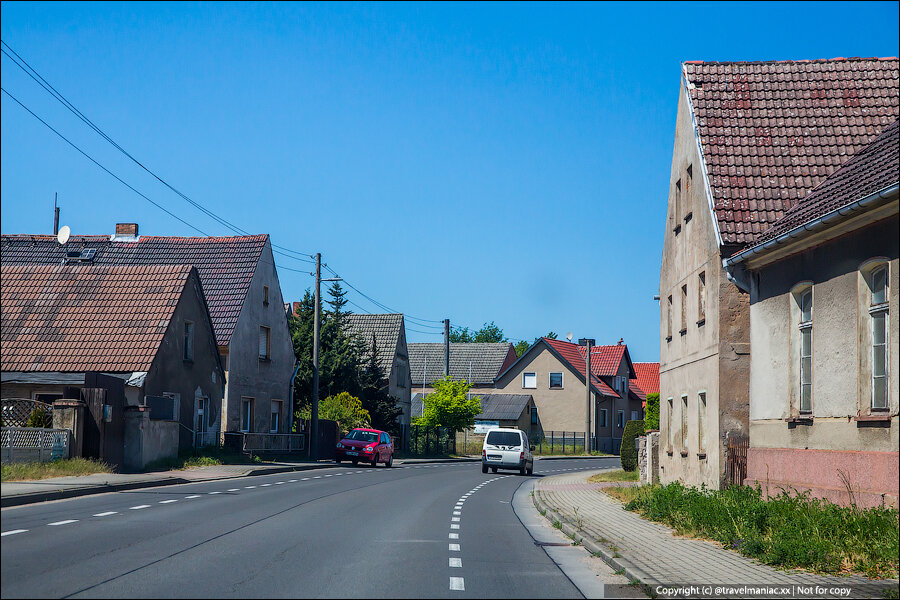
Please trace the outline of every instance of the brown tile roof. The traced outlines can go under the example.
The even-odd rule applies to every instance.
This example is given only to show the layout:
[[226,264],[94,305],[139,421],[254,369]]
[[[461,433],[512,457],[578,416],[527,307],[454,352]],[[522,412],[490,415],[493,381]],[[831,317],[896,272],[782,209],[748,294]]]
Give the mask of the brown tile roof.
[[683,67],[702,148],[716,215],[723,244],[748,244],[849,158],[900,117],[898,95],[898,58],[855,58],[807,61],[755,62],[685,62]]
[[199,273],[218,344],[228,345],[262,252],[268,240],[268,234],[250,236],[205,237],[142,236],[136,241],[111,241],[108,236],[72,236],[66,246],[60,246],[54,236],[26,235],[3,235],[0,244],[0,259],[3,265],[32,264],[57,265],[62,263],[67,249],[96,248],[96,254],[92,263],[96,265],[194,265]]
[[18,371],[83,372],[88,371],[123,372],[149,370],[192,270],[191,266],[88,266],[82,265],[48,266],[26,265],[13,266],[3,265],[0,270],[0,338],[3,342],[0,363],[3,372]]
[[756,238],[752,246],[757,246],[788,232],[824,215],[898,183],[900,179],[900,122],[894,122],[885,129],[882,134],[852,157],[801,201]]

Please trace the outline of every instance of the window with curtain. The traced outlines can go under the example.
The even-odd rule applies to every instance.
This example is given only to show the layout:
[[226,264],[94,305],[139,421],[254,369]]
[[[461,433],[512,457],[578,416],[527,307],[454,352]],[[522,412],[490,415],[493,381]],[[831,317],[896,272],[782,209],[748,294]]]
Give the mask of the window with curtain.
[[876,410],[887,410],[889,406],[888,384],[889,380],[889,348],[888,344],[889,328],[889,286],[887,265],[883,264],[873,269],[870,275],[870,294],[869,311],[871,326],[872,354],[872,392],[871,409]]

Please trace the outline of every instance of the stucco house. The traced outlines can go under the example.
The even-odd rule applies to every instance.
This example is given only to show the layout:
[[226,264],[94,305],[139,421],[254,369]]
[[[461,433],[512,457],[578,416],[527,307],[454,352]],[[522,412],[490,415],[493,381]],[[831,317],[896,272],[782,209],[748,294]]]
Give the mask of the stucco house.
[[676,480],[718,489],[730,478],[741,479],[737,462],[726,474],[728,444],[747,444],[750,418],[750,295],[729,281],[721,261],[742,251],[849,157],[875,138],[898,114],[898,59],[843,59],[765,62],[685,62],[682,68],[660,276],[660,480],[664,483]]
[[0,393],[5,398],[37,399],[46,402],[62,399],[66,388],[94,387],[85,380],[97,381],[97,373],[118,379],[119,398],[107,400],[110,437],[119,444],[102,458],[118,466],[129,463],[124,426],[130,410],[139,413],[152,397],[145,425],[138,427],[135,443],[148,448],[134,450],[141,458],[129,465],[141,469],[149,461],[216,441],[220,430],[220,411],[225,383],[211,320],[197,270],[189,265],[99,266],[72,263],[54,266],[22,265],[0,267],[0,305],[2,340]]
[[[536,433],[553,431],[586,432],[586,346],[548,338],[541,338],[494,380],[494,394],[529,394],[533,397],[532,430]],[[626,421],[643,418],[641,399],[631,387],[630,381],[636,377],[627,347],[624,343],[614,345],[594,346],[591,350],[591,413],[592,431],[597,449],[618,453]]]
[[898,216],[898,181],[900,177],[900,124],[895,121],[754,240],[749,247],[725,261],[733,280],[749,292],[751,337],[750,434],[747,481],[777,493],[780,488],[804,490],[839,503],[855,502],[863,506],[898,505],[898,397],[898,274],[900,223]]
[[97,265],[193,265],[197,269],[209,309],[222,364],[226,372],[226,388],[220,415],[223,435],[231,432],[262,433],[290,433],[292,417],[290,381],[295,360],[269,235],[211,237],[140,236],[137,223],[119,223],[114,235],[72,236],[65,246],[58,245],[55,236],[27,235],[3,235],[0,241],[0,259],[3,265],[58,265],[65,261],[68,254],[85,256],[83,263]]
[[391,314],[347,314],[345,318],[348,332],[359,337],[365,348],[362,358],[367,364],[371,357],[371,352],[374,347],[378,364],[385,377],[384,382],[389,394],[403,410],[402,414],[398,418],[402,448],[408,447],[411,412],[411,389],[412,385],[403,314],[398,313]]

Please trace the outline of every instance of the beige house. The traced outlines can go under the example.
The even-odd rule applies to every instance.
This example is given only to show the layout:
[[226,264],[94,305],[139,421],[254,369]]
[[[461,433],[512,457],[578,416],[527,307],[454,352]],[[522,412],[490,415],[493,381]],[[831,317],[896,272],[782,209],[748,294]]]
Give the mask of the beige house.
[[678,105],[660,279],[660,479],[664,483],[676,480],[718,488],[728,480],[741,481],[743,467],[732,452],[731,469],[726,452],[729,443],[748,443],[750,414],[750,296],[729,281],[721,261],[739,252],[837,168],[843,160],[869,142],[897,116],[897,59],[842,59],[794,62],[683,63]]
[[[575,433],[578,438],[586,431],[587,409],[585,382],[586,346],[542,337],[494,381],[494,394],[531,394],[534,404],[529,430],[549,436],[549,431]],[[636,394],[631,381],[636,377],[627,348],[624,344],[609,346],[596,346],[591,349],[591,433],[595,440],[594,447],[609,452],[618,453],[625,422],[643,418],[641,395]]]
[[853,157],[755,240],[752,246],[725,262],[735,281],[749,291],[752,351],[750,390],[750,445],[747,480],[777,493],[780,488],[806,490],[835,502],[869,506],[898,505],[898,355],[898,247],[900,243],[898,212],[898,182],[900,170],[900,127],[896,121],[877,138]]

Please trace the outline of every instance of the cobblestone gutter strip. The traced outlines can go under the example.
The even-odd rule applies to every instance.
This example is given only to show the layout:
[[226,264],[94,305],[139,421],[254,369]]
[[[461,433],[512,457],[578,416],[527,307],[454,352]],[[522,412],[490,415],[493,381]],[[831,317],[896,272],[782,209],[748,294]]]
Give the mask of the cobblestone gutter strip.
[[552,523],[559,521],[561,525],[561,530],[576,542],[581,544],[593,554],[603,560],[611,567],[617,571],[623,572],[631,581],[640,583],[644,590],[650,597],[654,597],[653,588],[663,583],[657,580],[627,559],[621,556],[612,548],[597,540],[602,537],[599,533],[576,523],[572,519],[557,512],[551,508],[543,497],[542,491],[539,485],[535,487],[533,498],[534,504],[538,511]]

